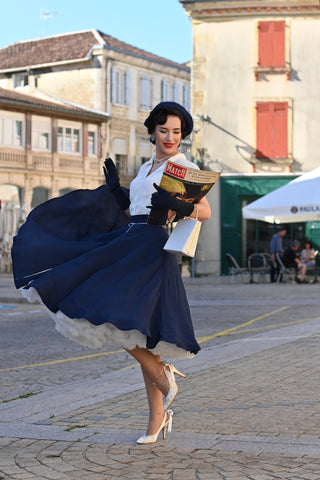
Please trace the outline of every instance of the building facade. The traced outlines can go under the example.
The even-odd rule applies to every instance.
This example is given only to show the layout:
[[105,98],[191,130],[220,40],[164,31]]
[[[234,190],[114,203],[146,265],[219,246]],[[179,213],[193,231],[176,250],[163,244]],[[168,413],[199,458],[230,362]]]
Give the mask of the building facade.
[[109,118],[107,114],[60,102],[55,102],[0,87],[0,241],[5,252],[9,253],[12,242],[12,237],[31,209],[50,198],[64,194],[71,190],[82,188],[95,188],[104,182],[102,166],[102,133]]
[[[198,120],[198,132],[193,141],[193,154],[205,168],[222,171],[221,179],[212,192],[211,198],[214,214],[212,218],[205,226],[202,242],[203,258],[198,261],[198,273],[215,273],[226,272],[225,253],[231,252],[243,265],[252,251],[268,251],[270,237],[274,230],[273,225],[241,219],[241,207],[291,180],[300,174],[316,168],[319,164],[318,155],[320,138],[317,134],[317,126],[320,120],[319,63],[314,53],[320,45],[320,2],[296,0],[206,0],[180,0],[192,22],[194,47],[192,75],[192,94],[193,114]],[[302,240],[306,234],[316,242],[320,242],[320,231],[318,224],[290,225],[290,235]]]
[[122,182],[126,187],[141,165],[153,152],[143,123],[149,111],[160,101],[175,100],[190,110],[190,67],[184,64],[176,63],[143,50],[136,48],[97,30],[88,30],[18,43],[0,50],[0,86],[11,89],[22,88],[26,85],[36,89],[38,94],[45,93],[94,110],[106,112],[110,117],[103,135],[102,148],[103,155],[112,156],[122,177]]

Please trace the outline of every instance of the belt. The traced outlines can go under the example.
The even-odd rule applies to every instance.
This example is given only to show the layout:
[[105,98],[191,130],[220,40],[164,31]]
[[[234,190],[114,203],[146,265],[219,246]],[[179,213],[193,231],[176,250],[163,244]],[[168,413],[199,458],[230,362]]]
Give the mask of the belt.
[[134,216],[130,216],[130,220],[129,223],[147,223],[147,220],[149,215],[132,215]]

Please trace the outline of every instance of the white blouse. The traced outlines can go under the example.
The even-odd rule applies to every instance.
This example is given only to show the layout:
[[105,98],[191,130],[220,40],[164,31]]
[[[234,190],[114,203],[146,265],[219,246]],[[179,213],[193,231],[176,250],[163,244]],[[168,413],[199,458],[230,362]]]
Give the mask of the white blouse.
[[[130,185],[130,215],[148,215],[151,209],[146,207],[151,205],[151,196],[156,190],[153,185],[155,182],[158,186],[165,168],[166,162],[149,175],[148,174],[151,168],[154,157],[155,158],[155,154],[151,159],[142,165],[139,170],[137,175]],[[179,153],[169,158],[170,161],[186,167],[199,169],[198,166],[186,159],[185,154]]]

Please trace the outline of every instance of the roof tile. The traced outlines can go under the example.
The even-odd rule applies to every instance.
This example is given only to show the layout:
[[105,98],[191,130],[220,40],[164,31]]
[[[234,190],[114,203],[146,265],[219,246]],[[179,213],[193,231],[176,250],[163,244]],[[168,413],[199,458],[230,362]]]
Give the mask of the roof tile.
[[0,86],[0,109],[1,105],[9,103],[17,105],[23,105],[31,108],[35,108],[46,110],[61,112],[66,114],[70,114],[87,116],[101,118],[104,116],[107,117],[107,114],[92,111],[92,110],[63,103],[55,102],[42,99],[32,95],[28,95],[14,90],[5,89]]
[[91,48],[99,43],[98,38],[101,37],[101,45],[105,44],[110,49],[145,58],[149,60],[163,63],[180,68],[189,69],[183,64],[177,63],[128,44],[102,32],[95,30],[86,30],[88,31],[77,32],[15,43],[0,50],[0,70],[20,69],[24,67],[34,67],[40,65],[47,65],[77,60],[82,60],[86,58]]
[[91,30],[67,35],[63,35],[16,43],[0,50],[0,69],[6,69],[15,68],[68,61],[69,60],[82,59],[86,57],[90,49],[97,41]]

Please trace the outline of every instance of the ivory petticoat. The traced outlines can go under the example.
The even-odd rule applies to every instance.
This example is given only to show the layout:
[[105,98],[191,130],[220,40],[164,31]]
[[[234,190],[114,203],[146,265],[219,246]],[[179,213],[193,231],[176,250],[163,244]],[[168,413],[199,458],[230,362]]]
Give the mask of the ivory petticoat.
[[[28,289],[20,289],[22,294],[30,303],[39,302],[55,322],[56,330],[65,337],[83,346],[90,348],[98,349],[102,347],[106,344],[115,344],[127,350],[131,350],[137,347],[146,348],[146,336],[137,330],[122,331],[113,325],[108,323],[99,326],[95,326],[85,319],[72,319],[63,314],[61,311],[54,313],[47,309],[36,290],[32,288]],[[192,358],[195,354],[187,352],[183,349],[164,341],[160,341],[155,348],[149,350],[154,354],[173,359]]]

